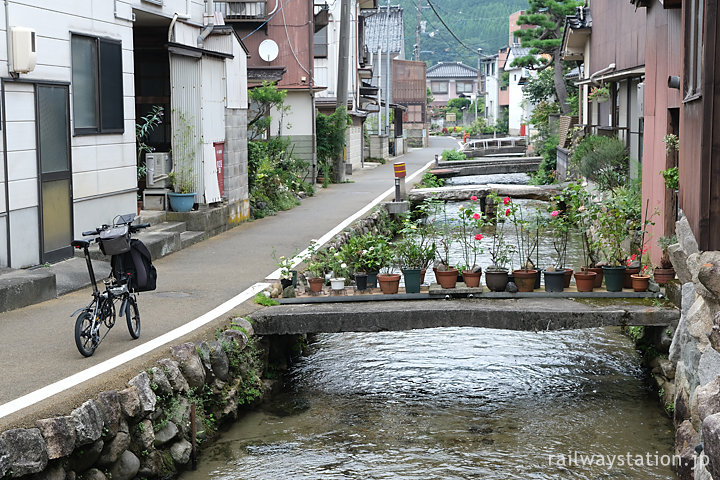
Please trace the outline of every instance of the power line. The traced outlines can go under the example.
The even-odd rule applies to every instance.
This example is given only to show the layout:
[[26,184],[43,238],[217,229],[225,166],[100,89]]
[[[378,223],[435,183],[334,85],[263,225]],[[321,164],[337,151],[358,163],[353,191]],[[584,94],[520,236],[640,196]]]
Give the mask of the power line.
[[428,5],[429,5],[441,23],[458,43],[468,50],[476,54],[477,51],[466,45],[463,41],[459,39],[456,35],[448,26],[439,14],[431,1],[427,0]]

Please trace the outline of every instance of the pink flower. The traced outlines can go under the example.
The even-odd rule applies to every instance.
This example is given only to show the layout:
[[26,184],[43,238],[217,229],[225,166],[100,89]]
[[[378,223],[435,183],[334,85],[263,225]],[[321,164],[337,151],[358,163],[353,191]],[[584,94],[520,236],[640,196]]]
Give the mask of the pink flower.
[[483,239],[483,235],[481,234],[476,234],[474,238],[475,238],[475,240],[479,241]]
[[506,208],[505,215],[508,216],[509,216],[511,211],[511,210],[509,207],[507,210]]
[[552,211],[551,214],[552,217],[557,217],[559,215],[559,211],[555,210],[556,211]]
[[510,197],[505,197],[503,200],[504,205],[508,205],[511,201]]
[[477,199],[477,196],[474,195],[470,197],[471,201],[477,201],[478,197]]
[[477,220],[481,218],[480,214],[476,213],[473,214],[473,219]]

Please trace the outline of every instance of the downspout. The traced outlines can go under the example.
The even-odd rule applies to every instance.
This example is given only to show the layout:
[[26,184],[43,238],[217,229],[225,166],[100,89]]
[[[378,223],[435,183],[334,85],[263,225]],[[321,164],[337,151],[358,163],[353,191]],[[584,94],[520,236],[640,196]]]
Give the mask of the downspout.
[[[6,227],[7,267],[12,267],[11,256],[11,236],[9,208],[9,183],[7,180],[8,165],[7,142],[7,122],[5,95],[5,80],[0,79],[0,99],[1,101],[0,110],[2,117],[0,120],[2,127],[3,150],[2,155],[3,155],[4,173],[5,179],[4,183],[5,187],[5,205],[6,215],[5,219],[6,223]],[[5,2],[7,9],[7,0]]]
[[600,75],[615,69],[616,68],[616,64],[615,63],[611,63],[606,67],[591,74],[589,78],[591,82],[594,86],[600,86],[600,85],[595,79],[596,75]]
[[200,35],[198,36],[197,41],[198,48],[203,48],[204,43],[205,39],[209,36],[213,29],[214,25],[214,0],[206,0],[207,9],[208,13],[208,23],[206,27],[202,31]]
[[[308,88],[311,100],[312,122],[311,130],[312,134],[311,168],[312,176],[310,182],[312,185],[316,181],[317,173],[317,158],[316,117],[316,113],[315,98],[313,90],[314,78],[314,56],[309,54],[309,58],[311,65],[309,69],[312,74],[309,75]],[[309,48],[308,52],[313,52],[314,36],[314,0],[309,0],[310,29],[308,30],[309,34]],[[281,0],[276,0],[275,8],[267,16],[274,14]]]

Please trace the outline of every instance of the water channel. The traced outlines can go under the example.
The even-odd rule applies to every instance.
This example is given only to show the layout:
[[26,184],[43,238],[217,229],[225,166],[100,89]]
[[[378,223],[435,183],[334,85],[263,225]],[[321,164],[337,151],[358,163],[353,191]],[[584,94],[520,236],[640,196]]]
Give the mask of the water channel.
[[[376,479],[429,480],[472,479],[495,480],[520,479],[674,479],[669,463],[675,432],[648,381],[632,342],[616,328],[537,333],[467,328],[395,332],[319,335],[310,339],[309,354],[298,361],[285,380],[284,392],[258,410],[249,413],[203,453],[197,471],[184,473],[181,480]],[[553,245],[550,237],[540,243],[541,266],[547,264]],[[578,241],[572,240],[568,258],[579,261]],[[543,206],[529,201],[522,204],[529,209]],[[452,215],[460,205],[449,205],[447,214]],[[478,263],[488,265],[486,254]]]

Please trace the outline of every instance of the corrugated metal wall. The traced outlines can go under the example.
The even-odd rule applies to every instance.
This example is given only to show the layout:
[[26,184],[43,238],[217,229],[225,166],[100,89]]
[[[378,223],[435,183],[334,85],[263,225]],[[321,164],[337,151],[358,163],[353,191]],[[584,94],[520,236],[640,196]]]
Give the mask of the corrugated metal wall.
[[203,190],[203,175],[202,152],[200,141],[201,129],[200,96],[201,74],[201,63],[199,59],[178,55],[170,55],[171,79],[171,123],[173,132],[172,145],[172,153],[174,169],[177,173],[178,168],[192,168],[196,197],[196,202],[202,202]]

